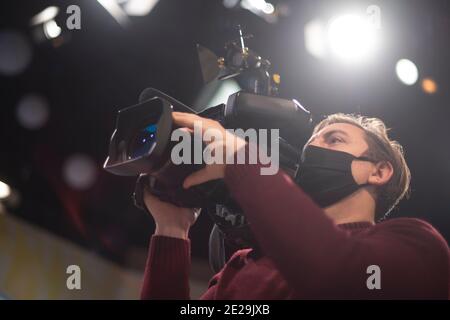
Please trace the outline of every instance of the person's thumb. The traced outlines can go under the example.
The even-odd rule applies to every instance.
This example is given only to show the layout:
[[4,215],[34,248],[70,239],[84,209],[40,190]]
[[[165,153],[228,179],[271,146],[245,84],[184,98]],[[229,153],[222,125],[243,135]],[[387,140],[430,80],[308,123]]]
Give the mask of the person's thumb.
[[203,168],[191,174],[187,177],[185,179],[183,183],[183,188],[187,189],[191,187],[208,181],[211,180],[210,174],[208,172],[207,168]]

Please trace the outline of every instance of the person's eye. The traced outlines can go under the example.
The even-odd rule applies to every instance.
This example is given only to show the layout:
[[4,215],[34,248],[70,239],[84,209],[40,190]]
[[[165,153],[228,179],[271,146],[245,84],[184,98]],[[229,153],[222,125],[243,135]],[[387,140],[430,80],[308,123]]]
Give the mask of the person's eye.
[[331,138],[330,136],[329,143],[332,144],[340,143],[344,142],[343,139],[339,138],[341,137],[336,136],[332,136]]

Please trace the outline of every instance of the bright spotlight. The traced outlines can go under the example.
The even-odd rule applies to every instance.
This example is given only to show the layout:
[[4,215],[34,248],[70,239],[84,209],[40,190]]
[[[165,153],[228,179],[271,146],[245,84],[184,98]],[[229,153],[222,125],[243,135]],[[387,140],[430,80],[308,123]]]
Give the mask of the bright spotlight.
[[329,23],[328,34],[328,38],[331,51],[342,61],[348,63],[357,63],[367,58],[372,54],[376,48],[377,36],[377,31],[374,25],[367,19],[357,15],[346,14],[332,18]]
[[266,3],[262,11],[266,14],[269,15],[273,14],[275,12],[275,8],[274,7],[271,3]]
[[32,55],[32,48],[27,38],[22,33],[12,30],[4,30],[0,32],[0,75],[15,76],[25,71],[31,61]]
[[[269,3],[264,0],[243,0],[240,2],[240,6],[244,9],[248,10],[264,19],[268,22],[273,23],[277,21],[275,14],[274,16],[275,10],[275,6],[274,8],[273,4]],[[224,5],[227,6],[227,4]]]
[[51,20],[43,24],[44,32],[44,33],[48,40],[49,39],[53,39],[58,37],[61,33],[61,29],[57,24],[55,20]]
[[126,26],[130,23],[129,18],[126,12],[125,11],[120,5],[117,0],[97,0],[99,4],[101,4],[110,15],[122,26]]
[[1,181],[0,182],[0,199],[4,199],[10,196],[11,194],[11,188],[5,183]]
[[49,115],[49,108],[47,100],[43,97],[39,95],[35,94],[29,94],[21,98],[17,106],[16,112],[16,116],[19,123],[25,128],[31,130],[36,130],[42,128],[46,123],[48,119]]
[[55,6],[52,6],[47,8],[33,17],[31,20],[30,24],[34,26],[35,25],[43,24],[44,23],[54,19],[58,14],[59,12],[59,8]]
[[95,162],[89,157],[85,155],[79,154],[78,155],[74,155],[67,159],[64,165],[63,170],[63,175],[65,180],[68,185],[74,189],[83,190],[89,189],[95,182],[97,174],[97,170]]
[[244,0],[241,2],[241,6],[246,9],[251,9],[263,11],[266,7],[267,4],[265,0]]
[[131,16],[144,16],[150,13],[151,11],[159,1],[160,0],[129,0],[124,4],[124,9],[127,14]]
[[406,85],[411,85],[415,84],[418,79],[419,74],[416,65],[411,61],[407,59],[402,59],[397,62],[397,63],[395,68],[397,76],[401,82],[405,84]]
[[312,55],[318,58],[322,58],[326,55],[327,51],[327,47],[325,33],[325,26],[320,20],[316,19],[307,23],[304,28],[304,35],[305,47],[308,52]]
[[226,8],[231,9],[229,8],[233,8],[241,1],[239,0],[223,0],[223,4]]
[[426,94],[433,94],[437,92],[437,84],[433,79],[429,78],[426,78],[422,80],[422,88]]

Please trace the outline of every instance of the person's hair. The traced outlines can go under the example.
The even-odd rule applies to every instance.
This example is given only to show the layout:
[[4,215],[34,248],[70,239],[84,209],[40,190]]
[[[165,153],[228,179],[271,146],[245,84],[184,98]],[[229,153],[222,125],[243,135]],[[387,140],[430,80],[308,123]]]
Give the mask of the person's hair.
[[404,157],[404,152],[402,147],[397,141],[391,140],[388,136],[388,129],[381,119],[352,114],[337,113],[328,116],[315,126],[313,131],[313,135],[325,127],[335,123],[345,123],[354,125],[364,130],[368,149],[364,154],[366,156],[377,162],[384,161],[389,162],[393,168],[393,174],[389,181],[376,189],[376,204],[375,219],[378,220],[385,218],[404,196],[409,196],[411,175],[407,164]]

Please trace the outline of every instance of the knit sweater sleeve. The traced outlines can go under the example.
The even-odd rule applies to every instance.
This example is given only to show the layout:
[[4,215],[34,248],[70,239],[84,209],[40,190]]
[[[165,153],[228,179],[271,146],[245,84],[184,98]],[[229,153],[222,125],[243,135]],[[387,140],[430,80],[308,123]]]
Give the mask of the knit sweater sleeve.
[[[250,224],[253,233],[264,254],[272,260],[291,287],[300,293],[301,298],[424,298],[448,299],[449,269],[449,253],[447,244],[435,229],[425,222],[415,219],[395,219],[378,225],[359,236],[351,236],[349,232],[338,227],[324,213],[282,170],[274,175],[260,175],[261,165],[229,164],[226,169],[225,180],[231,193],[243,210]],[[379,266],[381,279],[381,289],[369,290],[370,266]]]
[[143,285],[141,291],[141,299],[176,299],[185,300],[190,299],[189,276],[191,260],[190,255],[190,240],[179,239],[163,236],[157,236],[153,235],[150,242],[149,252],[145,269]]

